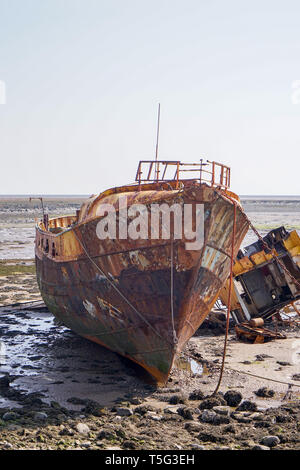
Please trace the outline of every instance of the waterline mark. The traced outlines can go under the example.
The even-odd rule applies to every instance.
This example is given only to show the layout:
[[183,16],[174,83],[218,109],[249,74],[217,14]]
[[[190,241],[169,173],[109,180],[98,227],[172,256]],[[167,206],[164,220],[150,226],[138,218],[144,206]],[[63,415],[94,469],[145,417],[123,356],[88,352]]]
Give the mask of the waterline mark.
[[102,219],[97,223],[96,231],[98,238],[102,240],[109,239],[136,240],[140,239],[147,240],[184,240],[186,250],[199,250],[203,247],[204,241],[204,204],[183,204],[176,203],[169,205],[166,203],[159,204],[155,203],[147,205],[141,204],[133,204],[128,207],[126,195],[119,198],[117,209],[111,204],[102,204],[98,207],[96,215]]
[[6,85],[4,81],[0,80],[0,105],[2,105],[6,104]]

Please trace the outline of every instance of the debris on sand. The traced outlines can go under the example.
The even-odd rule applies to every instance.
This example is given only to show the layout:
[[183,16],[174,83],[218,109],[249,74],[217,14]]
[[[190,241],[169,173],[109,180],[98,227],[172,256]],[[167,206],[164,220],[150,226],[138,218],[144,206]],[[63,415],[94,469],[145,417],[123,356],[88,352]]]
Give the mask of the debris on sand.
[[275,395],[275,391],[266,387],[263,387],[254,392],[256,396],[265,398],[269,398],[274,396]]
[[225,393],[224,398],[228,406],[233,407],[235,407],[239,405],[242,400],[242,394],[238,391],[230,390]]

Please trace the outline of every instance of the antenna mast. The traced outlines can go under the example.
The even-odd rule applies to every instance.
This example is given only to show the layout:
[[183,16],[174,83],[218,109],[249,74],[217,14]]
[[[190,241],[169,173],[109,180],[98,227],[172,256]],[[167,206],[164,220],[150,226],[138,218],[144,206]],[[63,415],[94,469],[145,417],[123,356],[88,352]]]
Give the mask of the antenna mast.
[[160,121],[160,104],[159,102],[158,109],[158,114],[157,127],[157,131],[156,148],[155,160],[156,162],[156,179],[158,182],[159,176],[159,172],[158,155],[158,149],[159,139]]

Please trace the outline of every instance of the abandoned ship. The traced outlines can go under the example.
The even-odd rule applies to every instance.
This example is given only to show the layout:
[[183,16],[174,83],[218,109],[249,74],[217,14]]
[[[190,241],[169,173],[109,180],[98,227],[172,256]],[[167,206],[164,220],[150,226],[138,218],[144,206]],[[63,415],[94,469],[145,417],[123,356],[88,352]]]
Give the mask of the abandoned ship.
[[[272,230],[264,237],[259,236],[256,242],[239,250],[232,270],[234,279],[231,288],[231,316],[236,324],[235,329],[240,338],[254,339],[255,343],[278,337],[282,338],[282,334],[275,335],[274,331],[262,328],[265,322],[274,319],[281,320],[289,310],[291,305],[296,314],[300,315],[296,302],[300,300],[300,238],[296,230],[288,231],[282,226]],[[220,292],[219,299],[226,306],[229,293],[229,280],[227,280]]]
[[[176,356],[208,315],[229,275],[232,259],[236,257],[242,241],[249,228],[249,222],[242,210],[238,196],[230,191],[230,168],[216,162],[204,162],[189,164],[178,161],[140,161],[134,184],[106,190],[99,195],[90,197],[74,215],[50,219],[44,214],[43,219],[37,224],[35,246],[37,279],[43,299],[49,310],[65,325],[78,334],[138,363],[145,369],[161,384],[166,382]],[[188,205],[193,208],[189,213],[184,212],[184,225],[188,222],[197,230],[195,219],[196,207],[201,207],[203,235],[201,247],[189,245],[190,239],[185,232],[179,238],[172,215],[169,237],[165,236],[163,223],[156,238],[149,235],[151,223],[151,206],[171,208],[174,204],[181,209]],[[125,237],[120,228],[123,211],[121,204],[125,197],[129,208],[122,231],[128,232],[133,217],[130,208],[143,206],[148,222],[147,237]],[[111,210],[119,224],[115,236],[99,237],[99,225]]]

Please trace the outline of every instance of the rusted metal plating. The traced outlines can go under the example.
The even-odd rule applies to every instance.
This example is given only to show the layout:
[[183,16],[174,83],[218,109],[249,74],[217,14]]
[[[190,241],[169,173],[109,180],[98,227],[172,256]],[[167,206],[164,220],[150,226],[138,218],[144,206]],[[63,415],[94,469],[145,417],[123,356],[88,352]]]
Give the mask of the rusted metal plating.
[[[237,321],[244,321],[253,317],[270,317],[284,307],[293,304],[300,299],[300,238],[295,229],[289,233],[283,226],[270,231],[263,239],[258,233],[258,240],[250,246],[244,248],[244,252],[239,252],[233,268],[233,272],[236,280],[235,286],[232,290],[233,301],[231,308],[233,316]],[[228,293],[228,281],[220,292],[221,301],[225,304]]]
[[[234,210],[233,202],[225,196],[229,194],[238,202],[238,197],[226,190],[195,180],[157,181],[111,189],[86,201],[77,216],[70,216],[49,220],[48,232],[42,222],[36,226],[36,255],[37,277],[42,296],[50,311],[67,326],[79,334],[96,342],[140,364],[160,383],[165,383],[176,355],[199,327],[213,306],[229,274]],[[108,203],[115,207],[118,215],[120,197],[127,197],[128,206],[135,204],[145,204],[148,211],[152,203],[163,204],[203,204],[205,217],[204,230],[204,244],[201,250],[185,250],[186,239],[174,240],[156,239],[113,239],[99,240],[95,232],[99,218],[97,211],[100,204]],[[248,222],[237,202],[236,227],[234,250],[235,257],[248,228]],[[173,284],[173,313],[170,306],[171,277]],[[173,325],[178,342],[174,342]],[[172,325],[172,312],[175,317]]]

